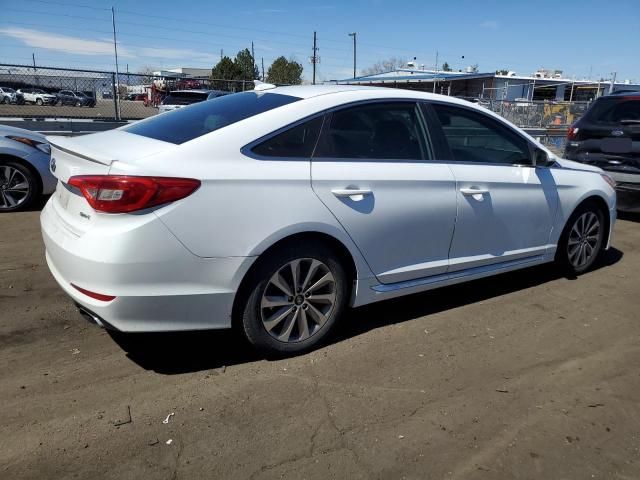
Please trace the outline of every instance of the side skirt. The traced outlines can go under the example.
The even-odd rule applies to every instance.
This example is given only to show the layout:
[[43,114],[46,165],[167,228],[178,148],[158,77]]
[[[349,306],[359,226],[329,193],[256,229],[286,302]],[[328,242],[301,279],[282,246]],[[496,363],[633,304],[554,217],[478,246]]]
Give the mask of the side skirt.
[[417,279],[389,284],[381,284],[374,278],[358,280],[357,294],[352,306],[356,307],[370,303],[398,297],[473,280],[511,271],[529,267],[553,261],[554,255],[545,254],[478,267]]

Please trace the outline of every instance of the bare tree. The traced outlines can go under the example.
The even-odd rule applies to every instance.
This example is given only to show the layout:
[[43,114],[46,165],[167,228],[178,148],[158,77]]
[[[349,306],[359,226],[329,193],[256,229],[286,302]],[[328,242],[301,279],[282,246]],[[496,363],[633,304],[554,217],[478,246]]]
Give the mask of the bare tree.
[[139,75],[138,79],[138,83],[143,84],[150,84],[153,80],[153,73],[154,69],[152,67],[148,66],[143,66],[138,70],[137,75]]
[[399,57],[391,57],[387,59],[377,62],[369,68],[362,70],[362,75],[372,75],[391,71],[396,70],[400,68],[406,67],[407,63],[406,59]]

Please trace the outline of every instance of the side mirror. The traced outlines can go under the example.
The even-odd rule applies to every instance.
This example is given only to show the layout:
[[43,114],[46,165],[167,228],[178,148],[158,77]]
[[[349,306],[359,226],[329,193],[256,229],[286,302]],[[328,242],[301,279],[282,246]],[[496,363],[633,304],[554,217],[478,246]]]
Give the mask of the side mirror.
[[533,154],[533,165],[537,167],[546,167],[552,165],[554,162],[544,150],[535,147]]

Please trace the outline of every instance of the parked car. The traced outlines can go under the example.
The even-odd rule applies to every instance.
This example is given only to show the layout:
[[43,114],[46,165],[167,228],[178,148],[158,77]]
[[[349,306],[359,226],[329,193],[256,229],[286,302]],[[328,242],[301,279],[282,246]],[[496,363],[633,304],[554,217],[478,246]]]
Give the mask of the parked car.
[[161,113],[177,109],[185,106],[223,96],[228,94],[230,92],[226,92],[217,90],[205,90],[195,89],[193,90],[176,90],[171,92],[164,98],[159,107],[159,113]]
[[0,103],[5,104],[9,104],[9,103],[13,104],[17,103],[17,97],[16,92],[14,89],[7,87],[0,87]]
[[59,186],[40,216],[49,267],[59,284],[93,322],[124,332],[192,330],[238,327],[253,345],[272,354],[304,352],[325,340],[348,308],[552,261],[573,274],[585,273],[608,245],[615,218],[615,194],[610,177],[599,168],[560,159],[520,129],[490,111],[451,97],[397,89],[341,86],[277,87],[259,84],[257,90],[224,96],[140,121],[119,129],[80,137],[50,137]]
[[125,100],[134,101],[143,101],[147,98],[147,94],[143,93],[131,93],[126,95]]
[[71,105],[79,107],[85,106],[94,107],[95,105],[95,99],[81,92],[77,92],[69,90],[60,90],[57,95],[57,105]]
[[0,213],[4,213],[28,208],[44,194],[49,194],[54,191],[57,181],[49,169],[50,161],[50,146],[43,135],[23,129],[0,125]]
[[618,206],[619,210],[640,212],[640,92],[626,92],[597,98],[583,116],[569,128],[565,150],[565,157],[582,163],[599,167],[606,171],[615,180],[618,197]]
[[40,105],[55,105],[57,102],[57,96],[52,94],[47,93],[40,89],[28,88],[24,88],[17,91],[17,92],[23,95],[25,103],[30,103]]

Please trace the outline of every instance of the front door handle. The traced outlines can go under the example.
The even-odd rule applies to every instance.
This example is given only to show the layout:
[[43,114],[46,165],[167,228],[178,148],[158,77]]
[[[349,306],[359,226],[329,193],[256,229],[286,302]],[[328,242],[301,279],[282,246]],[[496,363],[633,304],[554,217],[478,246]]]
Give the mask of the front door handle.
[[489,193],[489,189],[483,188],[461,188],[460,191],[463,195],[471,195],[484,194]]
[[345,189],[334,189],[330,191],[337,197],[350,197],[353,201],[358,201],[363,199],[365,195],[369,195],[373,192],[369,189],[352,189],[349,188]]

